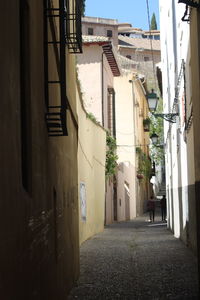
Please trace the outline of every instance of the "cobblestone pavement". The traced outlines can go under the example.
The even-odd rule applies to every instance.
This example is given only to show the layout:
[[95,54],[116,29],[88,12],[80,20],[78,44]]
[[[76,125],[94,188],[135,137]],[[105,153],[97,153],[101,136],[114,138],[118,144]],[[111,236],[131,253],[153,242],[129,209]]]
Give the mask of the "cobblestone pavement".
[[148,223],[145,217],[128,222],[116,223],[105,228],[104,232],[96,235],[81,246],[81,274],[78,282],[69,295],[68,300],[78,299],[145,299],[199,299],[198,294],[197,271],[197,260],[191,251],[179,240],[174,237],[167,228],[166,223],[156,221],[155,223]]

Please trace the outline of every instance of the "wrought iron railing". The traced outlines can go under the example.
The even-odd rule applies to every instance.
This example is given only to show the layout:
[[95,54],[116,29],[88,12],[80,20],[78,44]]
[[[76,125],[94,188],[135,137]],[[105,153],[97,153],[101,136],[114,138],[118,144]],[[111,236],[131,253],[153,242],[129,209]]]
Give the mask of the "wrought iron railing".
[[66,43],[68,47],[70,53],[82,53],[82,38],[81,19],[81,14],[82,14],[81,10],[82,4],[82,0],[66,0]]
[[65,35],[66,11],[65,0],[59,0],[59,6],[54,8],[53,1],[49,0],[44,0],[44,15],[45,13],[44,22],[44,58],[45,80],[45,95],[47,111],[45,115],[47,127],[48,132],[49,136],[67,136],[67,124],[66,120],[67,116],[67,104],[68,102],[66,94],[66,50]]

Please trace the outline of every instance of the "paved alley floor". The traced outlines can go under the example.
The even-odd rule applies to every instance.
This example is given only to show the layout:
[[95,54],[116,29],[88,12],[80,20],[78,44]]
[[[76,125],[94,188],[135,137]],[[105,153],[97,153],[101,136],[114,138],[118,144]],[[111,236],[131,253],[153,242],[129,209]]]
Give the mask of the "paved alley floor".
[[151,223],[147,223],[147,218],[143,217],[129,222],[116,223],[106,227],[104,232],[96,235],[81,246],[81,254],[80,258],[81,262],[80,278],[77,284],[72,291],[68,299],[139,299],[182,299],[199,299],[198,295],[197,270],[197,261],[192,252],[180,241],[173,236],[167,228],[166,223],[159,222]]

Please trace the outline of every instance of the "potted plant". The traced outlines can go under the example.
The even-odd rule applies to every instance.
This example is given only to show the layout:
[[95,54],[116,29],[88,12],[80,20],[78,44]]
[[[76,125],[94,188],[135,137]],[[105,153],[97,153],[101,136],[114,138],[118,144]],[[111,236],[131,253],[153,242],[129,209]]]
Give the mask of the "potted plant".
[[151,131],[150,130],[150,125],[151,121],[150,118],[147,118],[143,120],[144,131],[147,132]]
[[143,179],[144,176],[142,174],[138,173],[137,176],[138,179]]

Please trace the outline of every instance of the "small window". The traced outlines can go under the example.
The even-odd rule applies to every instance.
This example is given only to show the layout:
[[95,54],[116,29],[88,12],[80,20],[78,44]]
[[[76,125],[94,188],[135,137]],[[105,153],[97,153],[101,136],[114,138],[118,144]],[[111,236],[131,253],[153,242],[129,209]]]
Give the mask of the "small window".
[[112,37],[112,30],[107,30],[107,37]]
[[126,55],[126,58],[131,59],[131,55]]
[[144,57],[144,61],[149,61],[150,60],[149,57]]
[[93,29],[94,28],[88,28],[88,35],[93,35],[94,34]]

